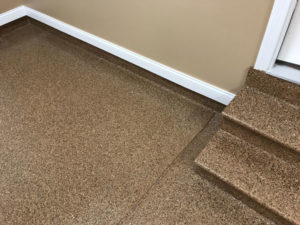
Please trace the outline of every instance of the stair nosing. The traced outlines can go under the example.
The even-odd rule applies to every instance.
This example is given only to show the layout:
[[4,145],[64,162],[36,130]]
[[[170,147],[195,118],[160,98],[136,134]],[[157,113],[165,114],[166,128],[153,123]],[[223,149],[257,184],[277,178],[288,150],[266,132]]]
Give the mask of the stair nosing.
[[[223,116],[223,121],[221,129],[232,135],[237,137],[247,142],[256,146],[262,150],[267,152],[277,157],[278,158],[284,159],[286,161],[294,163],[300,163],[300,152],[295,151],[295,150],[285,146],[280,143],[262,135],[254,130],[244,126],[239,123],[236,123],[235,121]],[[253,138],[251,141],[251,137],[255,138],[257,142],[254,142]]]
[[264,132],[263,132],[250,124],[236,118],[230,115],[223,111],[222,114],[225,118],[240,125],[246,129],[247,129],[258,134],[263,136],[265,138],[282,146],[291,150],[296,153],[296,154],[300,156],[300,150],[296,149],[295,147],[288,144],[284,143],[268,134]]
[[[220,181],[224,184],[230,189],[241,194],[244,198],[249,199],[250,199],[265,210],[266,210],[272,215],[268,218],[275,222],[279,222],[277,220],[279,219],[284,222],[285,225],[297,225],[298,223],[290,218],[288,218],[277,210],[276,209],[265,204],[259,199],[251,194],[252,193],[249,194],[243,190],[237,187],[231,182],[223,177],[218,175],[215,170],[210,169],[201,163],[196,162],[197,166],[208,173],[216,179]],[[234,197],[243,202],[242,200],[233,195]],[[256,210],[256,207],[251,207],[255,210]],[[220,187],[220,188],[224,190],[224,188]],[[274,217],[276,218],[274,220],[273,216]]]

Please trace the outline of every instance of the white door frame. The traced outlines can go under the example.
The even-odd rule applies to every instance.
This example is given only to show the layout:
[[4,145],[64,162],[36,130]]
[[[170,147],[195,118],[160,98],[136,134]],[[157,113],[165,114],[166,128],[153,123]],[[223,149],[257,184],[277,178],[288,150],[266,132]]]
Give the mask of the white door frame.
[[275,65],[276,61],[290,22],[298,0],[275,0],[271,14],[265,34],[259,51],[254,68],[258,70],[264,71],[274,76],[276,76],[295,83],[300,83],[300,76],[295,75],[296,71],[292,68],[282,68],[285,67]]

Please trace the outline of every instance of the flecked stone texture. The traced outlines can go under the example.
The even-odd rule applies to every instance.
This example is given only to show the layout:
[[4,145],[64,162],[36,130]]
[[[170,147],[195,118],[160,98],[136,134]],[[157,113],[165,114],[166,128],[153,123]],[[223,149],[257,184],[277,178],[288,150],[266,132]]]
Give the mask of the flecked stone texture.
[[221,119],[216,117],[203,131],[196,136],[193,140],[179,156],[149,192],[149,193],[139,204],[136,208],[127,218],[122,224],[130,225],[151,224],[166,224],[213,225],[225,225],[270,224],[275,224],[265,218],[252,209],[243,204],[229,194],[223,191],[197,174],[193,161],[216,131]]
[[269,153],[222,130],[220,130],[213,139],[195,161],[200,165],[222,180],[237,188],[263,205],[269,208],[276,213],[296,224],[300,223],[300,181],[299,177],[300,171],[299,163],[295,163],[287,162]]
[[[223,111],[223,106],[156,76],[151,73],[26,17],[13,23],[0,27],[0,224],[10,225],[47,224],[81,225],[98,224],[208,224],[216,225],[239,224],[275,224],[254,209],[245,204],[202,176],[198,176],[198,168],[194,162],[196,157],[219,128],[221,121],[217,112]],[[292,168],[294,161],[287,167],[282,167],[280,160],[268,153],[258,152],[277,166],[284,169],[274,177],[280,179],[282,174],[289,173],[290,179],[294,178],[299,168]],[[255,183],[257,179],[248,168],[239,167],[238,175],[249,172]],[[284,204],[290,213],[298,206],[296,201],[294,206]],[[272,199],[269,195],[264,197],[276,205],[277,198]],[[269,171],[260,173],[269,179]],[[287,189],[285,180],[278,183]],[[298,185],[296,179],[288,183]],[[293,191],[300,189],[292,185]],[[217,151],[210,156],[216,157]],[[289,193],[288,200],[293,197]],[[295,98],[288,102],[294,103]],[[273,182],[263,180],[268,184]]]
[[225,117],[223,117],[222,125],[222,129],[229,133],[254,145],[263,150],[275,155],[280,158],[284,159],[286,161],[294,163],[300,163],[300,161],[299,152],[296,151],[270,139],[265,137],[254,130],[249,129],[245,129],[245,127],[241,124],[235,122],[235,121],[228,119]]
[[235,121],[269,138],[295,150],[300,154],[300,108],[298,105],[294,105],[282,100],[258,91],[255,88],[245,87],[237,96],[229,106],[224,110],[223,114],[225,117]]
[[300,89],[299,85],[287,82],[250,68],[245,85],[230,104],[222,113],[223,119],[221,128],[207,146],[199,155],[196,160],[200,172],[206,176],[210,181],[221,187],[252,208],[279,224],[300,224],[300,125],[300,106],[299,102],[300,96]]
[[274,77],[265,73],[266,72],[256,70],[251,68],[247,76],[246,82],[246,86],[248,86],[257,89],[257,90],[272,96],[278,98],[282,99],[294,105],[296,105],[300,106],[300,89],[299,85]]
[[166,87],[136,74],[81,47],[48,30],[36,25],[29,23],[23,26],[17,26],[7,32],[1,32],[0,43],[0,188],[0,224],[107,224],[117,224],[142,198],[161,174],[194,137],[207,123],[215,113],[201,104]]

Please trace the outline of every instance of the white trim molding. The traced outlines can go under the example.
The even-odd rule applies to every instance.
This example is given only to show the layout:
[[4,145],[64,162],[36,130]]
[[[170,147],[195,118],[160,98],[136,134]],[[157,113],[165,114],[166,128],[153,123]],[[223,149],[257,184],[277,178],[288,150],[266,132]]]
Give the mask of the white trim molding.
[[0,15],[0,26],[2,26],[8,23],[18,19],[22,17],[26,16],[26,7],[24,6],[20,6],[18,7],[8,11],[1,14]]
[[189,75],[179,71],[148,58],[113,43],[87,32],[70,25],[26,6],[22,6],[0,15],[0,24],[2,25],[24,16],[28,16],[36,20],[65,33],[110,53],[151,72],[188,89],[221,103],[227,106],[232,101],[235,96],[236,95],[232,93],[210,84],[195,78]]
[[291,20],[295,9],[297,4],[297,0],[275,0],[274,4],[268,24],[266,30],[256,61],[254,68],[255,69],[264,71],[270,75],[298,84],[299,84],[300,70],[290,66],[281,64],[276,64],[277,59]]
[[294,67],[283,64],[275,64],[275,65],[273,68],[268,71],[268,74],[288,81],[300,85],[300,70]]
[[268,71],[273,68],[286,33],[291,19],[297,3],[297,0],[275,0],[271,15],[268,24],[259,52],[254,68],[258,70]]

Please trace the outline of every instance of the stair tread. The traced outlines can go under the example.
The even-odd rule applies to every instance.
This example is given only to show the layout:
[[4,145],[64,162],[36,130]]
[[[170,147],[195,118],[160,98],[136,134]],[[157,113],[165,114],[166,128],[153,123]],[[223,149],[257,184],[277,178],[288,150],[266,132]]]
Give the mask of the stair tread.
[[195,162],[200,166],[232,186],[233,186],[262,205],[274,211],[281,216],[290,221],[296,224],[300,224],[300,169],[299,164],[287,162],[269,153],[230,134],[221,129],[212,140],[200,154]]
[[299,106],[291,104],[285,101],[263,93],[253,88],[247,87],[240,91],[240,92],[230,105],[224,110],[223,115],[228,118],[237,122],[271,139],[295,150],[300,154],[300,111]]

